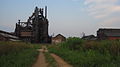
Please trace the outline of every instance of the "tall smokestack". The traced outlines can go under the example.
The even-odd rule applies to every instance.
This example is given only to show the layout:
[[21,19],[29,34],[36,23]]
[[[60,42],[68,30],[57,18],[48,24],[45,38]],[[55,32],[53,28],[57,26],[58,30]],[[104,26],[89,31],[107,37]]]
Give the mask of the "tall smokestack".
[[45,6],[45,18],[47,18],[47,6]]

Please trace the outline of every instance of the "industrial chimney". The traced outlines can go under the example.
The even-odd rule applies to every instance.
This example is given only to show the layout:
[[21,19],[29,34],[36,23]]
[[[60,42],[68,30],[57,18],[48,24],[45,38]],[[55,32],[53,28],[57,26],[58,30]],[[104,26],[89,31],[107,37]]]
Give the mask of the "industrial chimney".
[[45,18],[47,18],[47,6],[45,6]]

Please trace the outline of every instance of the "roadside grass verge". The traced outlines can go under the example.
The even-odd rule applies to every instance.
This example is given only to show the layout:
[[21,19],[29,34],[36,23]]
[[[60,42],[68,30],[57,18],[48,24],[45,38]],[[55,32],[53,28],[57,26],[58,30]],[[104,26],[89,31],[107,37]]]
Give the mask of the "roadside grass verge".
[[29,43],[19,42],[13,42],[7,41],[5,42],[0,42],[0,67],[32,67],[32,65],[35,61],[38,55],[38,51],[35,49],[40,46],[32,44]]

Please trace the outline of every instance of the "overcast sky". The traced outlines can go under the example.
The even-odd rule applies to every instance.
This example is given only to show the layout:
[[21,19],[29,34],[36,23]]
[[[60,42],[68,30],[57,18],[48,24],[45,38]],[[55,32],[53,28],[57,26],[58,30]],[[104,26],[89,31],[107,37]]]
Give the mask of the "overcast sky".
[[17,23],[19,18],[22,21],[27,21],[27,20],[32,14],[36,6],[45,8],[43,7],[46,5],[48,6],[48,10],[49,28],[49,33],[51,36],[54,32],[55,35],[60,33],[61,34],[68,37],[72,36],[76,36],[78,37],[82,36],[82,32],[83,32],[87,35],[91,35],[92,34],[96,35],[96,31],[100,28],[120,28],[120,0],[0,0],[0,30],[9,31],[9,32],[13,32],[15,28],[15,23]]

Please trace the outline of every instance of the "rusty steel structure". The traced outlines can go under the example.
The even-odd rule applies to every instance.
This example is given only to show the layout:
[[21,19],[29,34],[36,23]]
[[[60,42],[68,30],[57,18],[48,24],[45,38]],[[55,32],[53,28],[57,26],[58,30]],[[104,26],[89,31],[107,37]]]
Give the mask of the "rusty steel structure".
[[45,6],[45,13],[44,14],[44,9],[42,8],[40,8],[36,7],[33,14],[32,13],[32,17],[31,15],[28,20],[26,21],[28,22],[22,22],[19,20],[17,24],[16,22],[15,35],[17,36],[21,39],[28,42],[37,43],[50,43],[51,42],[51,38],[48,34],[48,24],[49,26],[48,22],[49,24],[47,17],[47,6]]

